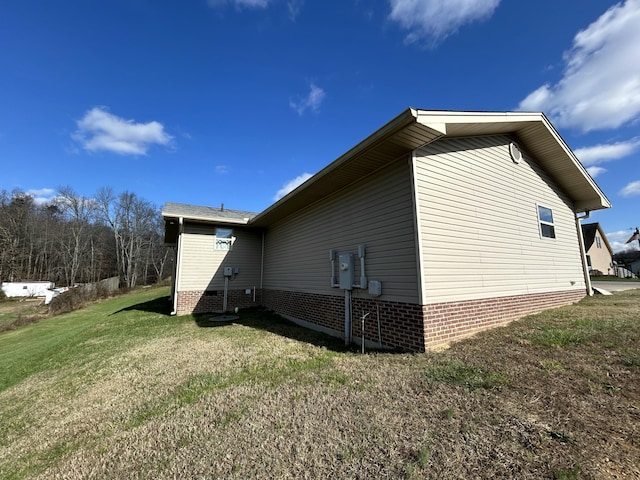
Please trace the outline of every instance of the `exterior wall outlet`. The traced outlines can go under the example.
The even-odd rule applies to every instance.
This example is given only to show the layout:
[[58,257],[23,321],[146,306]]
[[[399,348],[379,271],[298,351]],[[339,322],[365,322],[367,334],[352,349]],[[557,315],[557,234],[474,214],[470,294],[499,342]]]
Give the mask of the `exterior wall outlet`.
[[368,293],[373,296],[380,296],[381,294],[381,282],[376,280],[372,280],[368,282]]

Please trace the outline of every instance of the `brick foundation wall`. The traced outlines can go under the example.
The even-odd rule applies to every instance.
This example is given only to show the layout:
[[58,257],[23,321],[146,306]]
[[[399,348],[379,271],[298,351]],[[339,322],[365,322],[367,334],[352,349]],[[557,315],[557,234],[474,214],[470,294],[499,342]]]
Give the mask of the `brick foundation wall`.
[[503,325],[530,314],[537,313],[547,309],[571,304],[580,300],[586,295],[584,290],[568,291],[521,295],[477,300],[432,304],[423,306],[425,347],[429,347],[459,339],[490,328]]
[[[422,305],[385,301],[377,299],[352,297],[352,335],[360,337],[361,333],[361,318],[365,313],[369,313],[365,321],[365,339],[374,343],[378,343],[378,316],[379,312],[382,345],[423,352],[427,348],[459,339],[490,328],[503,325],[527,315],[540,312],[544,310],[577,302],[585,296],[584,290],[532,294],[426,305]],[[266,289],[263,293],[263,306],[283,315],[289,316],[344,333],[344,296],[323,295]]]
[[[185,291],[177,292],[177,302],[176,315],[185,315],[195,313],[205,313],[222,311],[224,300],[224,290],[216,291]],[[249,295],[243,290],[228,290],[227,295],[227,309],[231,311],[236,307],[245,308],[259,306],[261,298],[259,289],[256,292],[256,301],[253,303],[253,289]]]
[[[359,337],[361,333],[361,317],[368,312],[365,322],[365,339],[378,344],[378,312],[382,344],[412,351],[423,351],[427,348],[465,337],[486,329],[503,325],[527,315],[540,312],[544,310],[577,302],[585,296],[583,289],[570,291],[543,293],[424,305],[387,301],[371,298],[352,297],[352,335]],[[280,314],[315,324],[344,334],[344,295],[323,295],[291,291],[257,289],[255,304],[252,293],[247,295],[244,290],[228,290],[228,309],[253,307],[261,305]],[[223,304],[223,290],[213,295],[200,291],[178,292],[177,315],[221,311]]]
[[344,330],[344,296],[323,295],[291,291],[265,289],[262,293],[262,305],[267,308],[274,311],[279,314],[293,317],[341,332]]
[[[352,335],[360,337],[361,333],[361,318],[365,313],[369,313],[365,321],[365,339],[375,343],[378,342],[377,314],[379,310],[380,317],[382,344],[401,348],[413,351],[424,351],[424,344],[423,313],[420,305],[385,301],[367,298],[360,298],[353,296],[352,301]],[[273,290],[263,290],[263,305],[279,314],[292,317],[334,330],[342,334],[344,333],[344,292],[340,290],[341,295],[322,295],[291,291]]]

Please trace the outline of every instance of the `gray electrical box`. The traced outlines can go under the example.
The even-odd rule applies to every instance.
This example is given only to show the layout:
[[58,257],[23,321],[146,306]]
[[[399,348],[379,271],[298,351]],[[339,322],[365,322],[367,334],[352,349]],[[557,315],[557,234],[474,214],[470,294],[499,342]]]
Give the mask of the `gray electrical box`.
[[381,291],[381,282],[376,280],[372,280],[368,282],[368,293],[373,296],[380,296],[382,292]]
[[224,267],[223,273],[225,277],[231,277],[233,274],[233,268],[231,267]]
[[353,258],[353,254],[340,254],[339,257],[339,263],[338,267],[339,273],[339,288],[347,290],[351,290],[354,282],[355,276],[355,272]]

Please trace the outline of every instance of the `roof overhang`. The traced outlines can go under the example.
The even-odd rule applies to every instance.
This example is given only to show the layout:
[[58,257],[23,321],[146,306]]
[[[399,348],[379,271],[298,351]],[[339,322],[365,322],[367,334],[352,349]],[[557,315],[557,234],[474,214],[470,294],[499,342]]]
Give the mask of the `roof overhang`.
[[247,225],[256,213],[236,210],[225,210],[223,206],[219,208],[203,206],[197,206],[177,203],[167,202],[164,206],[161,212],[165,222],[165,245],[175,245],[181,230],[181,226],[186,222],[192,223],[236,226]]
[[233,225],[245,225],[249,223],[250,219],[254,217],[256,213],[234,210],[227,210],[220,208],[173,203],[167,202],[162,209],[161,213],[165,220],[172,219],[180,219],[200,223],[230,224]]
[[251,225],[266,226],[355,182],[423,146],[441,138],[504,134],[514,135],[522,149],[534,158],[552,179],[573,200],[576,213],[612,207],[609,201],[543,113],[511,112],[485,112],[429,111],[409,108],[327,166],[284,197],[250,220]]

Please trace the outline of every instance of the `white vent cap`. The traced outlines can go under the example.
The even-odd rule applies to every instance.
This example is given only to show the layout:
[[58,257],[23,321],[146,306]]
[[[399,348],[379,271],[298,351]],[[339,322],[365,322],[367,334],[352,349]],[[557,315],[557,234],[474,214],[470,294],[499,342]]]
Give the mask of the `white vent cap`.
[[523,156],[522,152],[519,147],[515,142],[511,142],[509,145],[509,152],[512,159],[514,163],[518,163],[522,160]]

